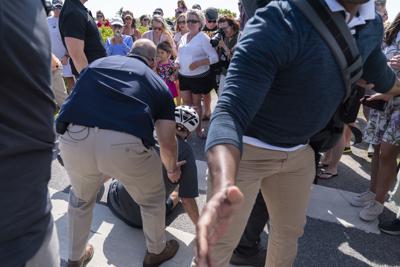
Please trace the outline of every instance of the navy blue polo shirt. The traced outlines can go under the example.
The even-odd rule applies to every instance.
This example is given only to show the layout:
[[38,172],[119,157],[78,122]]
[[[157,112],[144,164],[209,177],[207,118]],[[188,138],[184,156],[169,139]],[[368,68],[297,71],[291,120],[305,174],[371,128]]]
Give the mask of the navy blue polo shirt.
[[[325,127],[343,99],[346,90],[340,70],[328,46],[302,13],[288,1],[271,1],[267,7],[259,9],[253,18],[247,22],[241,38],[237,45],[228,72],[223,92],[213,114],[207,140],[206,150],[218,144],[232,144],[241,150],[243,134],[271,145],[283,147],[292,147],[309,142],[309,138]],[[363,63],[363,79],[375,85],[374,91],[384,93],[394,87],[396,76],[387,64],[386,58],[380,50],[383,36],[383,24],[378,14],[375,19],[367,22],[357,33],[356,40]]]
[[95,127],[123,132],[130,134],[142,139],[144,144],[151,146],[156,143],[153,136],[154,126],[154,122],[160,119],[175,121],[174,114],[175,107],[173,98],[164,81],[150,68],[140,58],[119,56],[111,56],[96,60],[83,71],[72,93],[67,99],[62,107],[57,121],[71,123],[91,127]]

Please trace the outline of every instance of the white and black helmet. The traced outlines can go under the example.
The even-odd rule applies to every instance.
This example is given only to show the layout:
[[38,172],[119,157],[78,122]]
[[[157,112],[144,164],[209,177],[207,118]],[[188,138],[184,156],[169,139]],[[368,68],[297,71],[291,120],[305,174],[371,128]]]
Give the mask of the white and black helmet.
[[190,132],[192,132],[198,127],[199,123],[199,117],[197,113],[194,108],[191,107],[186,105],[180,105],[182,106],[177,106],[175,109],[175,120],[178,126],[182,126],[188,130]]

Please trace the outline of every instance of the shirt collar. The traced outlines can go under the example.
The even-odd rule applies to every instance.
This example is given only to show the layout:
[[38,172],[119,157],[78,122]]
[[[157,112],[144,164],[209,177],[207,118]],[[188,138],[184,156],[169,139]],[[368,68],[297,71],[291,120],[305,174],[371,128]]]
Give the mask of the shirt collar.
[[361,5],[361,6],[358,12],[358,15],[354,17],[349,21],[350,17],[350,13],[346,11],[344,7],[336,0],[325,0],[326,3],[332,12],[335,12],[344,11],[346,16],[346,21],[350,29],[360,25],[366,24],[366,21],[375,19],[376,14],[375,9],[375,5],[374,0],[370,0],[366,3]]

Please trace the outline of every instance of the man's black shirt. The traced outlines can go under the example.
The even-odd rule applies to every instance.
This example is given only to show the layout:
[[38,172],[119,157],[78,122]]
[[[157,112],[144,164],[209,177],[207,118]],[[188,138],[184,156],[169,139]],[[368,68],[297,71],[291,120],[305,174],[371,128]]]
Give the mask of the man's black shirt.
[[[59,26],[62,39],[65,46],[65,37],[72,37],[84,41],[84,52],[89,63],[90,63],[99,58],[106,57],[106,52],[101,40],[100,33],[94,20],[90,13],[79,0],[67,0],[64,5],[60,15]],[[74,75],[78,75],[78,74],[71,59],[71,65]]]
[[[1,199],[0,204],[1,215],[0,220],[0,266],[22,266],[37,253],[42,244],[47,231],[51,223],[50,205],[47,186],[51,175],[52,150],[54,142],[53,120],[55,109],[54,97],[50,85],[50,41],[44,8],[41,1],[22,0],[16,1],[0,1],[0,71],[1,75],[0,86],[0,192]],[[21,23],[21,18],[25,18],[25,23]]]

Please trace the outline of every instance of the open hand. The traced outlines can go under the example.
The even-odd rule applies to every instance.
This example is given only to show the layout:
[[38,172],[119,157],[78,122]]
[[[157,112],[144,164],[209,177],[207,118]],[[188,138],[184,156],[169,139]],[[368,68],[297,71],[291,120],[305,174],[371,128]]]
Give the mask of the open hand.
[[232,216],[239,207],[243,200],[243,195],[237,186],[229,186],[214,194],[214,195],[206,204],[200,217],[196,227],[197,256],[196,260],[199,267],[218,267],[212,262],[211,257],[212,251],[210,247],[216,243],[218,239],[222,237],[231,222]]

